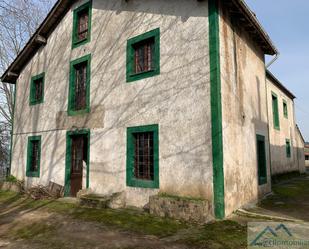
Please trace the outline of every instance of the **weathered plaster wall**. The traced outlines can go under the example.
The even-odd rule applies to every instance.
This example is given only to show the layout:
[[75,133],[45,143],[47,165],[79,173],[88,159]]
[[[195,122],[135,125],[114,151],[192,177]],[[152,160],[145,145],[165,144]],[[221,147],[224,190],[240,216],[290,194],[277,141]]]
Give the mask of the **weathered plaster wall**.
[[[266,88],[265,75],[264,54],[255,43],[242,28],[242,24],[232,21],[227,9],[221,8],[220,31],[221,69],[222,96],[223,140],[224,149],[223,153],[224,159],[225,191],[225,197],[226,215],[245,204],[257,202],[258,197],[270,191],[269,153],[268,142],[268,127],[266,99]],[[267,185],[259,186],[258,184],[256,140],[256,134],[265,136],[268,177]]]
[[[207,1],[185,0],[170,1],[160,0],[134,0],[126,2],[122,0],[93,1],[91,43],[71,50],[72,10],[83,2],[76,3],[48,39],[47,45],[41,48],[24,69],[18,80],[14,132],[12,174],[21,179],[25,179],[27,184],[47,184],[51,180],[64,185],[65,161],[66,131],[78,128],[90,128],[90,188],[97,193],[104,194],[125,191],[128,205],[142,206],[148,201],[148,197],[159,190],[126,187],[126,127],[153,124],[159,125],[160,191],[179,195],[201,197],[212,200],[212,167],[211,144],[208,45],[208,10]],[[126,84],[126,41],[130,38],[156,28],[161,28],[161,75]],[[86,116],[73,118],[67,116],[69,69],[70,61],[90,53],[92,57],[91,66],[90,100],[92,112]],[[29,178],[25,177],[27,137],[34,134],[42,136],[41,178]],[[45,89],[44,104],[29,107],[29,88],[31,76],[41,73],[45,70]]]
[[[294,103],[292,99],[291,99],[271,81],[271,79],[267,78],[267,98],[269,109],[268,107],[269,123],[270,133],[271,155],[271,165],[272,175],[280,174],[289,172],[294,171],[299,171],[297,151],[296,130],[295,116],[294,109]],[[280,128],[279,130],[274,128],[273,112],[272,101],[272,92],[278,96],[278,108],[279,112]],[[291,157],[289,158],[287,157],[286,148],[286,139],[289,139],[291,142]],[[283,100],[287,101],[288,113],[288,118],[285,117],[283,111]]]
[[296,140],[296,146],[295,151],[296,149],[297,164],[298,168],[301,174],[306,172],[305,157],[304,146],[305,148],[305,143],[299,129],[296,126],[295,130]]

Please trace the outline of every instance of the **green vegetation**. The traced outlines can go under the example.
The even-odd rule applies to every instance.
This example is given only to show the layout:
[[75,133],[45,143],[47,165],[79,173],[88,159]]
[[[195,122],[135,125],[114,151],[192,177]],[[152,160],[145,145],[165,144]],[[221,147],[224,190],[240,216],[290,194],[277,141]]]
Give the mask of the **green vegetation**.
[[199,245],[207,246],[204,248],[222,248],[237,249],[246,248],[247,244],[247,233],[246,235],[247,228],[241,225],[234,221],[226,220],[204,225],[200,230],[199,228],[196,232],[192,232],[188,238],[184,241]]
[[18,181],[16,177],[12,175],[6,177],[6,181],[9,182],[17,183]]
[[[10,192],[0,192],[0,208],[7,209],[17,208],[17,212],[37,210],[47,211],[53,215],[58,215],[79,220],[80,224],[84,221],[98,222],[108,227],[141,235],[152,235],[161,238],[177,238],[171,240],[179,243],[183,243],[198,246],[207,246],[206,248],[224,248],[238,249],[245,248],[246,236],[246,227],[240,225],[236,222],[230,221],[223,221],[201,226],[186,223],[171,219],[156,217],[136,209],[122,209],[118,210],[108,209],[94,209],[77,206],[77,204],[67,203],[55,200],[41,200],[35,201],[22,195]],[[53,243],[54,248],[61,248],[61,241],[57,240],[57,234],[61,233],[61,225],[58,226],[55,222],[43,219],[40,223],[36,222],[29,225],[22,224],[10,230],[8,237],[14,239],[21,239],[34,241],[40,243],[48,238],[48,243]],[[6,216],[0,215],[0,219]]]
[[32,239],[32,238],[45,236],[46,237],[50,236],[56,229],[53,225],[46,224],[44,223],[40,223],[36,222],[29,225],[24,226],[15,230],[11,231],[11,236],[15,239]]

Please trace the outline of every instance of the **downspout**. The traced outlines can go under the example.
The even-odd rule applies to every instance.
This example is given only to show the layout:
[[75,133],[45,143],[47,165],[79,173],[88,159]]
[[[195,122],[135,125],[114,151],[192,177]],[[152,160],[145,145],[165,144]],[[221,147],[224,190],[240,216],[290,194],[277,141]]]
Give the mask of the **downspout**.
[[266,70],[279,58],[280,54],[280,53],[281,52],[277,51],[274,58],[266,65]]
[[265,79],[266,97],[266,102],[267,114],[268,132],[268,142],[269,156],[270,174],[270,182],[272,179],[272,170],[271,151],[270,136],[270,132],[269,117],[269,113],[268,96],[267,78],[267,74],[266,72],[271,65],[279,58],[280,54],[277,50],[275,56],[265,67]]

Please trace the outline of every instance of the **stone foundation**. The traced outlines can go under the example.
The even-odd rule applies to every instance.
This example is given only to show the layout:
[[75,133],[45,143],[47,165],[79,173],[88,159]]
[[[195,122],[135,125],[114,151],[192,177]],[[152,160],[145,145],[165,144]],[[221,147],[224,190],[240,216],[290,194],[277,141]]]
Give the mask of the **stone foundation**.
[[167,217],[191,222],[200,223],[205,223],[211,220],[211,206],[207,200],[192,199],[183,197],[163,196],[158,195],[156,196],[151,196],[149,199],[149,210],[151,214],[162,217]]

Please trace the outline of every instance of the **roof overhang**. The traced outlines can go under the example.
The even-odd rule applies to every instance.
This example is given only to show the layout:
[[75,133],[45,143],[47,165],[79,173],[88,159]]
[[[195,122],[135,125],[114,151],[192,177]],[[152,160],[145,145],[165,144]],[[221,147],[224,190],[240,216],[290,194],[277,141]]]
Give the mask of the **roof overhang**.
[[40,47],[45,45],[48,37],[57,25],[62,19],[65,14],[74,1],[68,0],[58,0],[42,23],[23,48],[1,77],[1,81],[4,82],[15,84],[17,79],[18,79],[19,75],[23,68],[29,61],[34,55]]
[[252,12],[247,4],[242,0],[222,0],[222,3],[227,6],[229,11],[232,16],[237,18],[242,24],[246,31],[249,33],[262,49],[264,53],[270,55],[274,55],[278,53],[278,51],[269,36],[260,23],[257,18],[254,12]]
[[266,75],[269,80],[276,86],[286,94],[290,99],[294,100],[296,98],[294,94],[285,87],[269,70],[266,70]]
[[[7,69],[1,77],[1,81],[4,82],[15,84],[18,78],[20,73],[24,67],[35,54],[40,47],[46,44],[46,41],[48,37],[67,12],[70,7],[75,1],[69,0],[58,0],[42,23],[21,51]],[[247,31],[251,34],[261,47],[265,54],[273,55],[278,53],[270,38],[258,21],[254,14],[249,8],[243,0],[221,0],[223,4],[227,4],[231,12],[234,15],[242,22]]]

